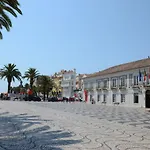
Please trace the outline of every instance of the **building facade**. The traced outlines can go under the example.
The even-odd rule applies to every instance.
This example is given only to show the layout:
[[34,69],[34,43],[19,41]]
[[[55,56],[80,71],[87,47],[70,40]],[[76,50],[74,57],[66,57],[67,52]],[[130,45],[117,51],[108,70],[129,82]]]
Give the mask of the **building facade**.
[[82,93],[83,89],[83,78],[84,78],[88,75],[84,74],[78,74],[76,77],[76,89],[74,91],[76,97],[79,98],[83,99],[83,91]]
[[52,80],[53,78],[54,86],[51,93],[52,96],[61,97],[62,95],[62,89],[61,84],[63,71],[62,69],[60,72],[58,72],[51,76]]
[[74,91],[76,88],[76,69],[72,70],[66,71],[65,69],[62,75],[61,88],[62,86],[62,96],[65,97],[69,98],[70,97],[74,96]]
[[85,78],[83,78],[83,96],[85,100],[87,103],[91,103],[93,98],[97,105],[98,104],[113,105],[115,104],[123,106],[139,107],[143,107],[150,108],[150,58],[146,59],[144,59],[124,64],[112,67],[102,71],[89,75]]

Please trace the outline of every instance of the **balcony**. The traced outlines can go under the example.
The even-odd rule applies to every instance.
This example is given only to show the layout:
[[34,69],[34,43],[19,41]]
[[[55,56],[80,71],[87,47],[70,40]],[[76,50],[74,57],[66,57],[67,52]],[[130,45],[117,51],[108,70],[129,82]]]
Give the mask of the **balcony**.
[[96,89],[97,91],[101,91],[103,89],[101,87],[97,87]]
[[127,88],[127,86],[125,85],[119,85],[119,89],[123,89],[122,90]]
[[89,88],[84,88],[84,90],[89,91],[94,91],[94,88],[92,87],[87,87]]
[[146,88],[148,88],[149,90],[150,86],[150,83],[143,83],[143,87]]
[[90,91],[94,91],[94,89],[95,88],[91,87],[87,89]]
[[108,90],[109,87],[108,86],[104,86],[103,85],[102,90]]
[[113,90],[117,90],[118,88],[118,86],[111,86],[112,91]]
[[61,87],[69,87],[70,86],[69,82],[62,81],[61,83]]
[[135,89],[140,89],[140,85],[136,84],[132,84],[132,88]]

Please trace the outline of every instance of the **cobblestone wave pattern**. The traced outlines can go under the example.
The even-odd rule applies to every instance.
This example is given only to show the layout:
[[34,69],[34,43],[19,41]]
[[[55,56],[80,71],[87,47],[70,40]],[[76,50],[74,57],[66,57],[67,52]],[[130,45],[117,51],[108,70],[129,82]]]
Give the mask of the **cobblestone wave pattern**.
[[[0,140],[1,150],[8,149],[24,150],[28,149],[35,150],[74,150],[150,150],[150,130],[144,126],[149,126],[148,121],[146,125],[145,122],[145,118],[148,120],[149,114],[150,113],[142,109],[132,109],[128,108],[124,109],[120,109],[119,107],[102,107],[94,105],[90,106],[85,104],[76,104],[54,103],[38,103],[10,102],[6,104],[0,104],[1,109],[0,110],[1,114],[0,121],[2,123],[0,126],[1,131],[0,134],[1,139]],[[141,124],[139,125],[131,125],[139,116],[144,116],[140,118]],[[124,120],[129,117],[130,122],[125,122],[123,123],[119,120]],[[10,115],[13,111],[17,115]],[[104,113],[105,113],[106,118],[102,118]],[[124,118],[119,118],[121,114]],[[10,113],[6,112],[9,110]],[[114,118],[110,117],[114,116]],[[112,119],[111,121],[108,119]]]
[[[75,144],[82,141],[80,140],[74,140],[70,138],[75,135],[71,132],[67,131],[65,131],[59,127],[55,127],[55,125],[52,120],[42,120],[37,116],[30,116],[26,114],[14,115],[10,115],[7,111],[5,114],[4,112],[0,114],[0,150],[62,150],[61,146]],[[41,124],[44,122],[49,122],[49,125],[44,124],[46,125]]]

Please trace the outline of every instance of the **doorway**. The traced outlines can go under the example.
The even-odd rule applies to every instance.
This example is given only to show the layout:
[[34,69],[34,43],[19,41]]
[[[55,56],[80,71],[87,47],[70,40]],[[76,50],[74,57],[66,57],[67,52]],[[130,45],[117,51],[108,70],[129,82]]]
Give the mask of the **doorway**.
[[150,90],[147,90],[145,94],[145,99],[146,97],[145,102],[145,106],[146,108],[150,108]]

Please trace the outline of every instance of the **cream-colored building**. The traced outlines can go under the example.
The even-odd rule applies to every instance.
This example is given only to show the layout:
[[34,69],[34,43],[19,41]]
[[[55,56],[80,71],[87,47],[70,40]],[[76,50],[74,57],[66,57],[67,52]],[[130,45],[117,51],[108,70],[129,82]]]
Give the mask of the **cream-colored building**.
[[53,96],[61,97],[62,95],[62,89],[61,84],[63,71],[62,69],[60,72],[58,72],[51,76],[52,79],[54,83],[54,85],[52,89],[51,94]]
[[87,103],[91,103],[93,99],[97,104],[113,105],[115,104],[121,106],[142,107],[150,108],[150,58],[146,58],[148,59],[144,59],[112,67],[102,71],[88,75],[86,78],[83,78],[83,87],[84,91],[83,92],[83,96],[85,100]]

